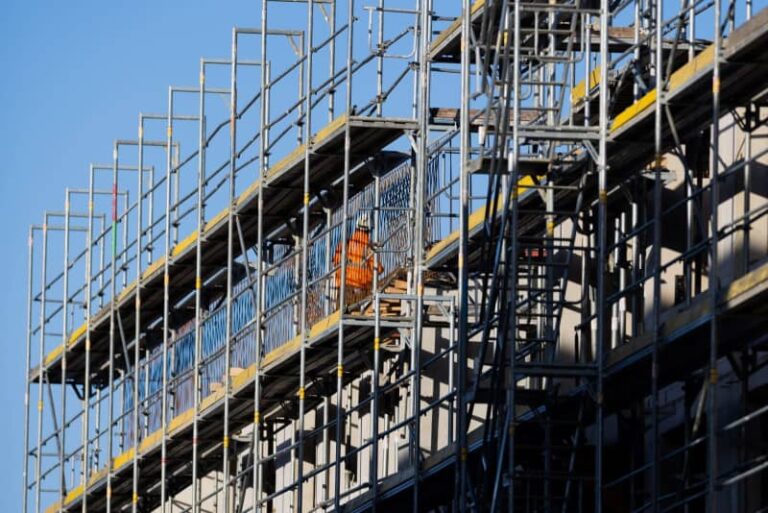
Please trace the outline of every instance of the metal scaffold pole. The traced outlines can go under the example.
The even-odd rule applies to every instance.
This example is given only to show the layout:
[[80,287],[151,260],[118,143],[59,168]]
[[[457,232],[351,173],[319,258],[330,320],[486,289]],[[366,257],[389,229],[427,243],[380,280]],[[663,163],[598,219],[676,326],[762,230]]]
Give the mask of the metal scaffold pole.
[[37,414],[37,441],[35,453],[36,463],[35,494],[35,509],[36,513],[40,513],[42,510],[41,504],[42,498],[42,484],[41,480],[42,468],[42,442],[43,420],[44,403],[43,394],[45,367],[44,368],[45,348],[46,303],[47,265],[48,241],[48,214],[45,213],[42,228],[42,252],[40,306],[39,345],[39,372]]
[[198,123],[198,159],[197,182],[196,222],[195,267],[195,304],[194,335],[193,392],[192,465],[192,513],[200,512],[199,461],[199,417],[201,384],[200,373],[200,366],[202,346],[202,279],[202,246],[204,234],[205,213],[204,215],[205,196],[206,162],[205,158],[206,146],[206,116],[205,111],[206,63],[205,59],[201,59],[199,72]]
[[28,232],[28,260],[27,265],[28,269],[27,284],[27,325],[25,359],[25,369],[24,424],[23,467],[22,478],[23,491],[22,496],[22,513],[27,513],[28,509],[29,483],[28,479],[29,469],[29,457],[30,453],[29,448],[30,414],[30,384],[29,372],[31,361],[32,348],[33,316],[33,295],[34,273],[34,227],[30,226]]
[[600,64],[599,109],[598,186],[598,227],[597,242],[598,246],[597,279],[597,330],[595,360],[596,367],[595,460],[595,473],[594,496],[596,513],[603,512],[603,492],[604,396],[603,385],[605,334],[606,295],[607,249],[608,214],[608,156],[609,104],[610,95],[608,78],[609,64],[609,50],[608,45],[609,21],[611,14],[609,0],[600,0]]
[[654,151],[653,232],[653,254],[654,266],[653,289],[653,338],[651,372],[651,429],[652,449],[650,491],[652,513],[658,513],[660,505],[659,500],[660,491],[659,462],[661,452],[659,445],[659,348],[661,333],[662,231],[662,167],[663,163],[662,146],[662,131],[664,92],[663,84],[665,83],[662,47],[663,41],[663,0],[657,0],[652,3],[655,14],[655,35],[654,39],[655,53],[655,81],[657,93],[654,108]]
[[[339,314],[337,344],[336,373],[335,457],[334,470],[334,489],[333,502],[334,508],[338,510],[341,504],[341,475],[343,468],[342,450],[343,432],[343,421],[345,414],[343,410],[343,377],[344,347],[344,315],[346,308],[346,300],[347,266],[349,247],[347,236],[349,191],[349,175],[351,167],[350,152],[352,152],[350,126],[347,122],[344,128],[343,163],[341,218],[340,239],[339,243],[341,247],[339,278],[337,285],[338,289],[338,308]],[[347,18],[348,30],[345,64],[345,112],[348,116],[352,114],[352,69],[354,56],[353,49],[354,27],[354,10],[355,0],[348,0]],[[307,59],[311,58],[311,52],[307,52]]]
[[[70,233],[70,210],[71,194],[68,187],[65,191],[64,234],[63,280],[62,309],[62,343],[65,348],[67,343],[68,323],[69,317],[68,313],[69,303],[69,273],[70,263],[69,259]],[[66,428],[67,418],[66,414],[67,380],[67,356],[65,351],[62,356],[60,402],[62,425],[59,440],[59,495],[62,499],[66,496],[66,470],[65,466],[66,458]],[[63,499],[60,504],[59,511],[63,512]]]
[[423,270],[425,235],[425,204],[427,172],[427,150],[429,134],[428,113],[428,106],[430,95],[430,68],[428,54],[430,35],[431,0],[421,0],[421,16],[419,29],[418,78],[419,82],[418,111],[418,131],[415,176],[414,227],[413,284],[415,295],[414,314],[414,329],[412,334],[411,357],[411,392],[412,396],[411,413],[412,417],[410,458],[413,471],[412,511],[420,511],[421,461],[421,378],[422,366],[421,362],[423,335],[424,281]]
[[460,136],[459,232],[458,265],[458,360],[456,381],[457,407],[457,485],[455,491],[459,513],[465,513],[467,509],[467,461],[468,457],[467,436],[467,383],[469,332],[469,275],[468,271],[469,231],[469,154],[471,143],[469,120],[471,25],[471,5],[469,0],[463,0],[462,5],[461,77]]
[[133,453],[132,462],[132,486],[131,513],[138,513],[140,493],[139,477],[140,473],[139,464],[139,445],[140,441],[139,430],[140,402],[139,385],[141,378],[141,320],[142,256],[144,251],[143,244],[144,167],[144,116],[139,114],[137,145],[137,159],[138,165],[137,180],[136,247],[136,263],[135,267],[136,277],[134,335],[133,389],[132,444]]
[[[503,275],[506,283],[506,276],[510,276],[511,288],[506,294],[508,323],[510,333],[506,333],[509,356],[509,368],[507,380],[506,431],[508,459],[506,473],[508,492],[508,510],[514,511],[517,498],[515,491],[516,479],[516,431],[517,427],[516,402],[516,374],[518,354],[517,350],[518,294],[519,253],[518,242],[519,197],[517,184],[520,178],[520,150],[521,74],[521,11],[520,0],[513,0],[513,9],[511,15],[513,19],[513,37],[512,88],[511,93],[506,87],[503,93],[504,105],[509,105],[511,95],[512,134],[508,156],[509,168],[509,180],[505,204],[509,204],[509,247],[501,249],[508,252],[509,256],[507,263],[508,268]],[[509,27],[508,17],[511,13],[502,11],[507,18],[505,26]],[[508,42],[505,46],[505,53],[508,52]],[[506,229],[502,222],[500,230]],[[507,112],[502,106],[501,113]],[[499,115],[497,122],[504,118]]]
[[88,226],[86,240],[87,248],[86,252],[85,277],[86,283],[85,296],[85,350],[83,400],[83,421],[82,440],[83,454],[81,466],[81,485],[84,489],[82,503],[82,513],[87,513],[88,503],[88,497],[87,488],[90,475],[89,447],[90,443],[90,417],[91,331],[93,268],[93,229],[94,207],[94,177],[95,171],[92,164],[89,169],[88,204]]
[[[307,0],[307,18],[306,51],[306,80],[304,94],[305,109],[303,122],[304,136],[303,200],[302,215],[301,250],[301,294],[300,315],[301,345],[299,359],[298,418],[298,428],[296,457],[298,461],[298,470],[297,475],[291,477],[296,479],[296,511],[303,511],[304,496],[303,492],[304,470],[305,428],[306,347],[309,341],[308,310],[307,300],[309,273],[308,269],[309,261],[309,231],[311,194],[310,190],[311,158],[313,141],[312,136],[312,110],[314,59],[314,0]],[[343,368],[340,363],[337,369],[338,376],[343,380]]]
[[230,417],[231,372],[232,317],[234,249],[234,215],[236,196],[237,146],[237,105],[238,97],[237,93],[238,33],[235,27],[232,31],[230,88],[230,125],[229,174],[228,179],[229,187],[227,204],[227,249],[226,272],[226,315],[225,328],[223,392],[223,437],[222,441],[223,503],[226,511],[230,510]]
[[117,260],[118,192],[118,143],[115,142],[113,148],[112,193],[112,205],[111,209],[112,220],[110,233],[111,237],[110,270],[109,284],[111,289],[109,333],[108,387],[107,442],[106,458],[107,470],[106,501],[106,512],[110,513],[112,506],[112,473],[113,443],[114,434],[113,430],[114,400],[114,365],[116,330],[116,301],[118,290],[116,283],[117,277],[116,267]]
[[720,99],[721,77],[720,71],[722,48],[721,17],[721,0],[714,0],[714,8],[712,94],[711,158],[710,163],[711,197],[710,201],[711,215],[711,231],[709,277],[709,292],[711,312],[709,348],[709,381],[707,399],[707,488],[706,509],[707,513],[717,513],[718,509],[718,419],[717,389],[719,380],[718,371],[718,316],[720,283],[719,276],[719,217],[718,213],[720,202],[719,175],[720,157],[719,153],[720,143]]
[[257,297],[255,308],[255,335],[256,339],[254,360],[255,364],[254,390],[253,433],[253,454],[252,497],[253,509],[255,513],[261,513],[262,483],[261,468],[262,464],[261,439],[261,410],[262,356],[264,349],[263,325],[264,287],[263,271],[265,267],[264,262],[264,199],[266,184],[265,177],[268,171],[269,165],[267,154],[269,117],[268,112],[269,93],[269,77],[267,61],[267,30],[268,0],[261,0],[260,53],[260,89],[261,93],[259,115],[259,167],[258,180],[260,193],[258,198],[257,211],[256,263]]
[[168,360],[170,337],[170,269],[172,248],[171,247],[171,186],[173,169],[172,160],[173,136],[173,103],[174,99],[173,88],[169,86],[168,90],[165,150],[165,162],[166,166],[165,179],[164,237],[163,284],[162,346],[162,365],[161,430],[161,443],[160,466],[161,470],[160,497],[162,512],[167,513],[167,475],[167,437],[168,415]]

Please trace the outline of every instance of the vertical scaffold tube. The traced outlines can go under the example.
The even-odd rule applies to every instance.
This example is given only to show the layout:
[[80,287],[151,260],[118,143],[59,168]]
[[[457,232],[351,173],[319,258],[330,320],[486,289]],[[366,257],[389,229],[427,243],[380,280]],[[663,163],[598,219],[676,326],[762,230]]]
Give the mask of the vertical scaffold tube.
[[[336,37],[332,37],[329,43],[329,77],[336,77]],[[336,29],[337,24],[336,20],[337,14],[337,0],[331,0],[330,12],[328,18],[331,34],[336,34],[337,28]],[[328,92],[328,122],[330,123],[334,120],[335,112],[335,101],[336,91],[334,86]]]
[[[344,137],[342,210],[340,234],[341,254],[341,268],[339,273],[340,277],[338,285],[338,303],[339,317],[337,345],[336,413],[335,418],[335,461],[334,484],[334,508],[339,511],[340,505],[342,460],[343,408],[343,370],[344,348],[344,314],[345,310],[348,242],[346,233],[348,220],[349,182],[351,141],[350,124],[345,123]],[[345,68],[345,113],[350,116],[352,108],[352,74],[354,23],[354,0],[348,0],[347,20],[348,26],[348,35]]]
[[385,52],[384,47],[384,0],[378,0],[378,29],[376,47],[377,54],[376,75],[376,116],[381,117],[383,113],[383,103],[384,99],[383,90],[384,62],[384,56]]
[[[751,194],[753,185],[752,184],[752,133],[750,127],[745,131],[744,150],[745,154],[744,167],[744,204],[743,208],[744,216],[743,241],[743,275],[749,272],[751,253],[751,237],[750,233],[752,224],[750,211],[752,202]],[[752,17],[753,4],[751,0],[746,0],[746,7],[745,18],[748,22]],[[749,124],[751,122],[749,118],[751,109],[748,105],[746,115]]]
[[62,346],[60,403],[62,423],[59,445],[59,512],[63,511],[64,501],[66,494],[66,475],[65,471],[66,453],[66,433],[67,429],[66,404],[67,347],[69,326],[68,327],[69,283],[69,260],[70,226],[70,198],[71,194],[68,187],[65,191],[64,228],[63,284],[62,305]]
[[[133,387],[132,444],[133,450],[132,467],[132,486],[131,513],[138,513],[139,493],[139,432],[140,396],[139,392],[141,348],[141,310],[142,260],[143,244],[142,244],[144,180],[143,163],[144,159],[143,132],[144,116],[140,114],[139,119],[137,145],[138,172],[137,187],[138,192],[137,201],[136,261],[135,266],[136,277],[135,298],[134,350]],[[150,187],[155,186],[151,182]]]
[[[304,441],[305,422],[306,348],[309,335],[309,327],[307,321],[308,268],[310,205],[310,157],[312,153],[312,110],[313,72],[314,0],[307,0],[307,30],[306,49],[307,77],[304,93],[305,112],[304,127],[304,160],[302,226],[301,247],[301,303],[300,318],[301,336],[298,400],[298,431],[296,452],[298,463],[298,472],[296,478],[297,511],[303,511]],[[338,374],[343,373],[340,365],[337,369]]]
[[609,98],[608,77],[609,61],[608,38],[610,10],[609,0],[600,0],[600,41],[599,46],[600,60],[599,109],[599,119],[598,176],[598,227],[597,242],[598,248],[597,293],[597,331],[595,355],[596,359],[596,383],[595,387],[596,397],[595,428],[595,480],[594,489],[595,513],[602,513],[602,493],[603,471],[602,465],[603,443],[603,368],[605,333],[605,294],[605,277],[607,261],[607,239],[608,221],[607,202],[608,198],[607,183],[607,143],[609,120]]
[[429,134],[428,109],[430,90],[429,40],[430,36],[431,0],[422,0],[419,33],[418,58],[419,66],[418,80],[419,84],[418,105],[418,131],[414,188],[414,207],[413,284],[415,288],[414,326],[411,349],[411,389],[412,399],[411,410],[412,414],[411,463],[413,470],[413,484],[412,511],[420,511],[421,449],[420,443],[421,423],[421,359],[424,285],[423,278],[425,234],[424,225],[427,166],[427,150]]
[[267,30],[268,0],[261,0],[260,58],[261,84],[259,135],[259,189],[257,215],[257,241],[256,245],[257,285],[257,301],[255,307],[255,335],[256,339],[254,360],[255,364],[254,389],[253,448],[253,481],[252,485],[254,513],[261,513],[261,439],[260,435],[261,423],[260,403],[261,399],[261,362],[263,349],[262,314],[264,293],[262,271],[265,267],[263,263],[263,218],[264,198],[266,182],[265,178],[268,170],[267,153],[267,126],[269,122],[268,111],[269,96],[267,92],[269,75],[267,69]]
[[193,412],[192,455],[192,513],[199,513],[200,507],[199,470],[198,466],[199,450],[198,445],[199,425],[200,387],[200,359],[202,344],[202,244],[204,225],[204,202],[205,162],[206,140],[205,109],[205,60],[201,58],[199,71],[198,124],[198,162],[197,185],[196,224],[197,234],[195,252],[195,319],[194,332],[195,340],[193,370]]
[[720,85],[720,67],[722,39],[720,19],[721,15],[721,0],[714,0],[714,31],[713,44],[714,48],[712,86],[711,171],[711,216],[710,277],[709,290],[711,311],[709,355],[709,384],[707,408],[707,478],[707,492],[706,509],[708,513],[716,513],[718,509],[717,498],[717,475],[718,471],[717,446],[717,396],[718,374],[717,366],[718,344],[718,331],[717,312],[719,301],[719,282],[718,255],[719,225],[718,221],[719,189]]
[[37,447],[35,452],[36,462],[36,476],[35,480],[36,488],[36,513],[42,512],[41,504],[42,496],[42,440],[43,418],[44,403],[43,392],[46,371],[44,366],[45,344],[46,302],[47,265],[48,227],[48,214],[45,212],[42,230],[43,234],[42,241],[42,255],[40,303],[39,346],[38,389],[38,400],[37,409],[38,413],[37,426]]
[[[379,399],[380,387],[379,382],[381,321],[379,287],[379,274],[376,270],[373,274],[373,282],[372,289],[374,296],[374,329],[373,352],[373,367],[371,377],[373,395],[370,409],[371,421],[371,452],[370,481],[373,513],[377,510],[378,479],[379,421]],[[380,173],[382,169],[376,168],[374,176],[374,207],[372,212],[373,242],[375,249],[373,255],[373,269],[378,270],[380,263],[379,251],[380,245],[380,220],[382,216]]]
[[86,309],[85,314],[86,320],[85,343],[84,385],[83,396],[83,425],[82,438],[83,454],[81,467],[83,492],[81,504],[82,506],[81,513],[87,513],[88,503],[89,458],[90,382],[91,326],[92,300],[93,233],[94,189],[94,168],[91,164],[89,168],[88,209],[88,226],[86,238],[87,247],[85,272],[86,286]]
[[117,275],[116,270],[117,260],[118,188],[118,151],[119,145],[116,141],[113,148],[112,193],[112,218],[111,231],[110,284],[111,291],[109,333],[108,392],[107,454],[106,459],[107,473],[106,496],[106,512],[110,513],[112,508],[112,483],[113,465],[112,467],[114,428],[114,367],[116,327],[116,306],[117,288],[116,283]]
[[460,198],[459,223],[458,284],[459,305],[458,334],[458,360],[456,389],[458,406],[457,411],[457,434],[458,462],[456,490],[456,499],[459,513],[465,513],[467,509],[466,492],[468,447],[467,446],[467,431],[466,376],[468,364],[467,348],[468,344],[469,300],[469,281],[467,264],[469,231],[469,193],[468,166],[470,146],[469,105],[470,83],[470,57],[471,3],[467,0],[462,0],[461,78],[460,133],[460,173],[459,194]]
[[[509,214],[510,218],[509,224],[510,242],[509,248],[510,256],[509,261],[511,281],[507,310],[511,332],[508,336],[510,346],[509,353],[509,376],[507,405],[508,427],[508,465],[507,469],[508,489],[508,509],[513,512],[516,498],[515,491],[515,452],[516,414],[515,410],[516,398],[517,321],[518,271],[518,243],[517,239],[518,225],[518,196],[520,133],[520,116],[521,102],[520,98],[521,72],[520,0],[514,0],[513,21],[513,76],[512,93],[513,97],[511,154],[508,159],[511,168],[508,186],[508,190],[512,200]],[[508,11],[502,15],[509,16]]]
[[31,354],[33,323],[33,295],[34,241],[34,227],[30,225],[28,233],[28,265],[27,288],[27,325],[25,359],[25,370],[24,423],[23,461],[22,484],[23,488],[22,499],[22,513],[27,513],[28,509],[28,489],[29,451],[30,390],[31,389],[29,376],[31,361]]
[[167,446],[168,400],[168,352],[170,340],[170,269],[171,247],[171,216],[170,205],[171,201],[173,130],[173,88],[169,86],[168,93],[167,118],[166,125],[166,159],[164,229],[164,250],[165,248],[163,283],[163,321],[162,352],[162,370],[161,429],[162,433],[161,444],[161,477],[160,490],[161,512],[166,513],[167,509]]
[[222,495],[225,511],[229,511],[230,505],[230,449],[229,424],[231,381],[230,377],[232,326],[232,306],[234,242],[235,179],[237,160],[237,128],[236,124],[237,116],[237,45],[238,33],[236,27],[232,31],[231,62],[230,87],[230,120],[229,175],[228,179],[229,185],[227,208],[227,255],[226,278],[226,314],[224,356],[224,371],[223,382],[224,386],[223,411],[222,463],[223,481],[223,491]]
[[664,93],[664,70],[662,49],[663,39],[663,0],[655,0],[652,5],[655,5],[655,35],[654,39],[655,53],[655,75],[656,93],[654,119],[654,186],[653,209],[653,255],[654,265],[653,288],[653,332],[651,374],[651,426],[652,452],[650,488],[651,504],[651,511],[655,513],[659,512],[659,495],[660,491],[659,466],[660,459],[659,438],[659,385],[658,381],[659,367],[659,348],[661,332],[660,320],[661,316],[662,250],[662,174],[662,129]]

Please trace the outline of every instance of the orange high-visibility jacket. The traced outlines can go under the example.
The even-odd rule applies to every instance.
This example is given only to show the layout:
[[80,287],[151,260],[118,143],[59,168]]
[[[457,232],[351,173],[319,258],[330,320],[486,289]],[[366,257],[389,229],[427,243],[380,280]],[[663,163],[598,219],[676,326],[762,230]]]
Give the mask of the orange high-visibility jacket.
[[[370,250],[370,239],[369,230],[357,228],[352,235],[348,242],[347,251],[347,256],[346,285],[352,287],[365,289],[372,287],[374,267],[373,256]],[[336,281],[337,287],[341,280],[341,269],[342,243],[339,243],[336,248],[333,261],[334,267],[339,267],[336,271]],[[379,263],[378,270],[379,273],[383,272],[383,266]]]

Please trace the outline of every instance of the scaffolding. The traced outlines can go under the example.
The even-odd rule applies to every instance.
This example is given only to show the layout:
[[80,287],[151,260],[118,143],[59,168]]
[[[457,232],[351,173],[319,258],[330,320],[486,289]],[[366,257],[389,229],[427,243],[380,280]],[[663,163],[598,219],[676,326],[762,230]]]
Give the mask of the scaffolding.
[[169,87],[166,113],[139,113],[137,139],[116,139],[111,162],[89,165],[87,187],[66,189],[63,211],[47,211],[29,233],[23,512],[261,512],[370,511],[763,511],[767,508],[768,428],[768,196],[766,127],[768,8],[753,0],[549,0],[477,0],[446,5],[428,0],[262,0],[258,26],[232,29],[230,56],[200,59],[198,85]]

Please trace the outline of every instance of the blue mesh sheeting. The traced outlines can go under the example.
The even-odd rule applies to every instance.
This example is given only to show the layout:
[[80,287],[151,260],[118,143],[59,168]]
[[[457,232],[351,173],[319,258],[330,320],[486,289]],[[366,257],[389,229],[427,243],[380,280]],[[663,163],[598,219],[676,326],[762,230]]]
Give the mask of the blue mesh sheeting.
[[[382,279],[406,265],[412,240],[411,189],[412,167],[408,161],[381,177],[379,190],[382,209],[374,215],[375,188],[373,183],[350,198],[348,205],[348,222],[343,231],[346,237],[350,237],[359,219],[365,214],[378,228],[378,258],[383,270]],[[276,244],[271,247],[270,270],[264,275],[263,354],[279,347],[297,335],[299,330],[300,299],[297,293],[300,289],[298,280],[301,275],[300,260],[295,248],[287,244]],[[338,308],[333,258],[342,237],[341,209],[336,209],[331,216],[332,226],[329,230],[325,223],[316,224],[310,232],[311,240],[308,257],[308,274],[307,323],[309,327]],[[168,359],[169,390],[173,392],[173,400],[169,402],[169,419],[194,406],[194,367],[196,334],[192,320],[178,328],[176,338],[169,344]],[[231,315],[231,330],[230,367],[243,369],[254,363],[256,355],[255,300],[260,293],[247,277],[234,285]],[[225,370],[226,307],[225,298],[221,297],[212,303],[210,313],[201,321],[200,358],[201,398],[210,395],[213,383],[222,383]],[[138,386],[144,425],[140,432],[140,439],[160,427],[162,382],[162,347],[158,347],[141,363]],[[428,196],[440,187],[439,165],[430,163],[427,175]],[[124,385],[124,411],[133,410],[133,383],[130,378]],[[132,443],[132,414],[123,418],[126,443]],[[427,224],[432,222],[427,215]]]
[[172,373],[173,376],[178,376],[191,369],[194,363],[195,335],[194,331],[191,331],[176,339],[176,340],[173,344],[173,356],[174,354]]

